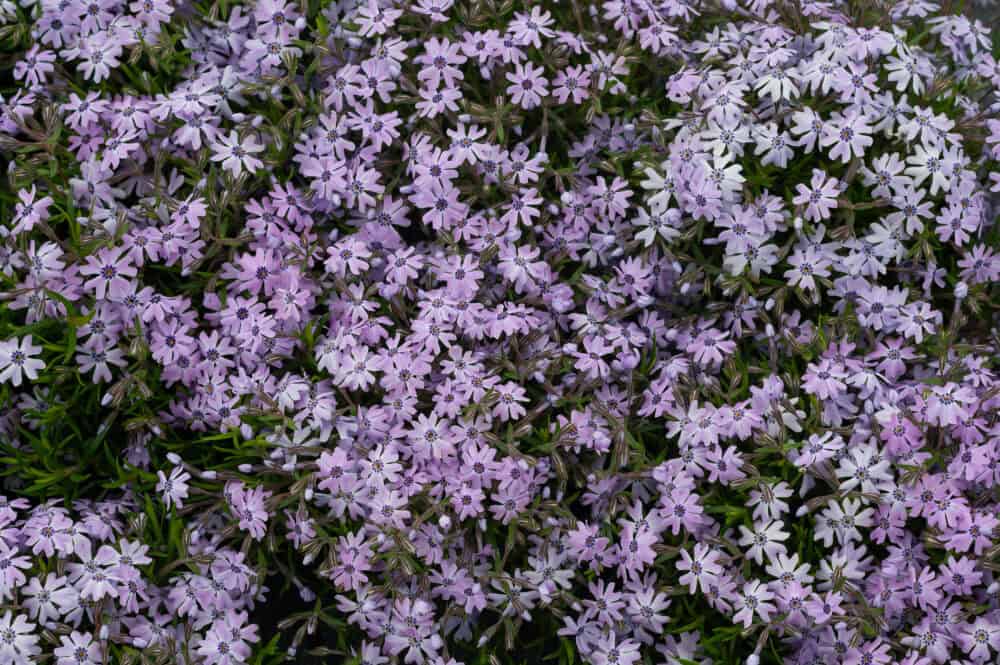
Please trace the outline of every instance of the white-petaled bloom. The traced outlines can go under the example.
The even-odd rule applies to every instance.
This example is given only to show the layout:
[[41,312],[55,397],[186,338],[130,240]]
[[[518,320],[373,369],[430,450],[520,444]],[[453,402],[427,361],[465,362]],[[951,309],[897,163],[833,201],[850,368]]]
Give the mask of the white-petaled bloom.
[[722,193],[724,199],[735,202],[740,200],[745,179],[742,173],[742,165],[734,161],[734,156],[730,154],[714,155],[711,161],[703,160],[703,167],[709,180],[715,184]]
[[917,141],[926,146],[942,146],[944,137],[954,128],[955,123],[943,115],[936,115],[930,108],[914,108],[913,116],[900,124],[899,133],[907,143],[913,143]]
[[26,586],[22,588],[22,606],[28,613],[30,618],[44,625],[48,625],[53,621],[69,613],[75,608],[79,606],[79,593],[73,586],[68,584],[65,576],[60,577],[53,573],[48,573],[43,584],[38,577],[32,577]]
[[32,335],[28,334],[20,342],[15,338],[4,343],[0,343],[0,383],[10,381],[14,387],[20,386],[24,377],[33,380],[37,379],[38,371],[46,366],[44,361],[34,357],[42,350],[41,346],[32,345]]
[[741,247],[727,247],[727,252],[724,261],[724,267],[730,275],[739,275],[748,267],[753,278],[757,280],[762,272],[769,273],[778,260],[778,246],[770,243],[765,243],[758,239],[753,239]]
[[814,580],[814,576],[810,573],[811,569],[809,564],[800,562],[798,554],[793,552],[789,555],[781,554],[765,568],[766,572],[777,580],[780,584],[785,585],[795,582],[804,585],[811,584]]
[[793,123],[789,130],[796,137],[797,143],[807,153],[812,152],[819,142],[823,133],[825,122],[817,112],[807,106],[803,110],[794,112],[791,117]]
[[853,448],[841,461],[835,473],[840,481],[840,490],[845,493],[859,486],[861,491],[867,493],[875,493],[882,489],[893,486],[893,478],[889,462],[876,447],[867,444],[863,444]]
[[918,187],[930,177],[930,195],[936,195],[939,191],[948,189],[950,181],[947,159],[943,157],[939,148],[917,145],[914,149],[914,154],[907,156],[905,174],[913,178],[914,186]]
[[758,580],[753,580],[745,584],[737,603],[738,611],[733,617],[734,623],[742,623],[745,628],[749,628],[753,621],[756,614],[765,622],[769,621],[771,613],[777,610],[776,606],[768,601],[774,598],[774,594],[763,584]]
[[900,191],[912,182],[903,172],[905,165],[898,153],[881,154],[873,161],[870,168],[864,164],[861,168],[861,174],[865,185],[872,188],[872,195],[878,197],[891,197],[896,192]]
[[886,216],[886,221],[890,223],[902,223],[906,234],[913,234],[918,233],[924,229],[923,218],[931,218],[933,214],[933,207],[930,202],[925,201],[926,193],[924,189],[914,187],[908,184],[902,187],[891,200],[892,206],[898,210]]
[[221,162],[223,169],[230,172],[234,177],[238,176],[245,170],[252,173],[263,166],[263,162],[253,155],[264,150],[264,146],[258,142],[254,136],[250,135],[241,140],[235,130],[230,132],[229,136],[220,135],[211,147],[214,153],[212,157],[212,161]]
[[661,166],[664,172],[659,172],[651,168],[645,168],[644,173],[648,178],[640,182],[640,186],[646,190],[655,192],[647,201],[652,210],[662,212],[668,207],[671,201],[677,199],[677,188],[672,171],[672,164],[667,160]]
[[680,236],[679,226],[681,219],[681,212],[677,209],[668,209],[662,212],[649,212],[644,208],[639,208],[637,216],[631,223],[638,229],[642,229],[634,236],[647,247],[653,244],[657,235],[669,243]]
[[815,519],[815,538],[822,541],[826,547],[831,547],[835,538],[840,545],[856,541],[861,541],[862,537],[858,527],[871,527],[875,522],[873,517],[874,509],[870,507],[864,507],[860,500],[847,498],[841,503],[830,501],[824,511]]
[[894,84],[897,91],[902,92],[908,89],[917,95],[922,95],[925,90],[924,78],[929,78],[933,76],[934,72],[933,68],[927,60],[915,57],[909,54],[905,54],[900,57],[890,56],[883,67],[888,73],[887,79]]
[[168,477],[162,470],[157,472],[158,480],[156,491],[162,495],[162,499],[168,508],[174,503],[178,508],[183,508],[183,502],[188,496],[188,486],[187,482],[192,476],[180,466],[175,466]]
[[851,109],[844,116],[831,120],[824,125],[823,135],[820,139],[821,147],[828,148],[830,157],[846,163],[850,161],[852,157],[863,157],[865,149],[872,145],[873,141],[871,137],[872,129],[866,117],[856,110]]
[[705,144],[711,147],[714,155],[719,156],[726,154],[732,154],[736,156],[742,156],[744,150],[743,145],[751,141],[750,132],[746,125],[738,122],[730,124],[719,124],[710,122],[708,129],[701,133],[700,137]]
[[756,147],[755,154],[763,157],[761,161],[762,165],[772,164],[783,169],[787,167],[788,160],[794,156],[794,151],[792,147],[794,143],[787,132],[779,131],[778,126],[773,121],[757,128],[755,132]]
[[794,68],[787,68],[780,65],[771,68],[755,82],[755,89],[759,96],[769,96],[774,103],[780,100],[790,100],[799,96],[800,92],[794,80],[797,74]]
[[700,109],[707,111],[707,118],[712,122],[719,124],[735,124],[742,116],[746,103],[743,97],[747,88],[746,84],[740,81],[728,83],[721,87],[714,96],[708,97]]
[[804,249],[798,248],[788,261],[792,268],[783,273],[790,286],[797,286],[805,290],[816,290],[815,277],[829,277],[830,262],[823,254],[818,252],[814,247],[809,246]]
[[61,646],[53,650],[57,660],[57,665],[95,665],[102,662],[101,643],[93,638],[92,634],[88,632],[81,633],[73,630],[69,636],[61,636]]
[[41,649],[37,645],[39,638],[34,632],[36,626],[20,614],[14,615],[8,610],[0,620],[0,663],[16,665],[25,665],[36,662],[35,656],[41,653]]
[[794,492],[787,482],[781,481],[775,484],[762,483],[760,488],[750,492],[750,497],[746,505],[754,508],[752,516],[755,521],[763,521],[780,520],[783,515],[789,511],[789,504],[783,500],[792,496]]
[[755,523],[753,531],[742,525],[740,526],[741,536],[739,544],[745,547],[749,546],[746,556],[761,565],[765,556],[769,561],[774,559],[779,553],[785,554],[786,549],[783,543],[791,535],[782,529],[782,523],[778,521],[771,521],[766,523]]

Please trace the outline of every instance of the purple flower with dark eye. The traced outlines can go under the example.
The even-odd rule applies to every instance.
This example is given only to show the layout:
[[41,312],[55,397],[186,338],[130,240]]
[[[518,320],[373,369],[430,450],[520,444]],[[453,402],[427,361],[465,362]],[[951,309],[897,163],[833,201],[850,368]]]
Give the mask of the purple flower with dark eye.
[[18,202],[15,209],[15,222],[13,228],[13,234],[32,230],[36,224],[46,221],[49,216],[49,208],[54,202],[50,195],[38,198],[34,184],[29,191],[23,189],[18,192]]
[[101,248],[95,256],[87,256],[87,265],[81,268],[79,272],[92,277],[83,284],[87,288],[93,290],[97,299],[117,300],[124,296],[129,283],[129,278],[136,277],[137,271],[122,247]]
[[[863,26],[821,2],[778,13],[768,4],[606,1],[580,10],[572,3],[339,2],[318,9],[278,0],[198,11],[161,0],[38,2],[18,14],[30,39],[9,45],[0,126],[11,191],[0,233],[0,435],[6,496],[0,496],[1,662],[95,663],[125,653],[184,653],[200,662],[238,665],[282,653],[293,662],[322,653],[324,629],[336,628],[340,651],[368,664],[455,665],[461,653],[508,651],[515,662],[566,650],[585,663],[762,661],[867,665],[992,662],[998,653],[997,585],[988,563],[997,546],[1000,455],[994,310],[1000,265],[995,249],[1000,70],[984,23],[957,9],[916,0],[866,8]],[[737,628],[720,642],[704,630],[731,622]],[[265,645],[251,616],[268,616]]]
[[580,104],[590,96],[591,78],[589,73],[581,66],[571,66],[559,72],[553,80],[553,88],[552,93],[561,105],[571,99],[576,104]]
[[269,498],[270,494],[260,487],[248,489],[241,483],[233,482],[226,486],[226,492],[231,510],[237,518],[240,528],[249,532],[254,539],[260,540],[264,535],[269,515],[264,502]]
[[836,199],[840,192],[840,188],[835,180],[827,177],[823,171],[814,169],[810,188],[802,184],[797,185],[798,196],[793,199],[794,204],[805,206],[805,218],[814,221],[820,221],[829,217],[832,209],[837,207]]
[[542,103],[542,99],[548,96],[548,80],[542,76],[543,69],[537,68],[530,64],[517,64],[513,72],[506,73],[506,78],[510,83],[505,90],[511,96],[511,100],[516,104],[527,110],[533,109]]

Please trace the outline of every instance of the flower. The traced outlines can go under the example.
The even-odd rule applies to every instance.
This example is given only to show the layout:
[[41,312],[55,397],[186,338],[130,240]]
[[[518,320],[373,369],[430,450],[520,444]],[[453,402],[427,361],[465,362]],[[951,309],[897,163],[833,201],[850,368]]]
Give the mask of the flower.
[[818,253],[811,247],[807,247],[804,251],[797,249],[787,261],[793,268],[785,272],[785,279],[793,286],[798,286],[807,290],[817,290],[816,277],[829,277],[830,262],[826,257]]
[[853,109],[847,111],[842,117],[834,119],[824,125],[822,134],[819,140],[819,145],[828,149],[831,159],[836,159],[846,163],[853,157],[862,158],[866,148],[872,145],[873,141],[870,135],[873,131],[865,115]]
[[64,635],[60,637],[61,645],[53,651],[59,665],[97,665],[102,662],[103,657],[99,643],[95,641],[90,633],[81,633],[73,630],[68,637]]
[[613,631],[608,637],[603,639],[598,643],[596,652],[592,655],[592,662],[596,665],[632,665],[641,659],[638,642],[626,639],[619,642]]
[[37,356],[43,347],[32,344],[33,335],[28,334],[19,341],[15,337],[0,344],[0,383],[9,382],[15,387],[21,386],[23,376],[32,381],[38,379],[38,371],[45,367],[45,362],[33,356]]
[[769,621],[771,613],[776,611],[777,607],[772,603],[768,602],[776,596],[770,591],[758,580],[752,580],[744,585],[743,590],[738,599],[738,610],[733,617],[734,623],[742,623],[744,628],[749,628],[753,622],[755,615],[765,622]]
[[797,185],[798,196],[792,200],[798,205],[805,205],[805,218],[811,221],[820,221],[829,218],[831,210],[837,207],[837,199],[840,189],[836,180],[827,177],[825,173],[818,169],[814,169],[810,188],[802,184]]
[[87,264],[79,271],[85,275],[94,275],[91,279],[85,282],[84,286],[94,290],[96,297],[101,300],[107,298],[111,300],[119,300],[124,297],[129,286],[129,279],[137,276],[137,269],[132,264],[130,256],[120,247],[114,248],[103,248],[98,251],[96,256],[87,256]]
[[183,507],[183,502],[188,496],[188,487],[187,482],[192,476],[181,467],[176,465],[171,471],[169,477],[161,471],[156,472],[159,480],[155,489],[163,495],[163,499],[168,508],[172,505],[176,505],[179,509]]
[[543,98],[548,95],[547,81],[541,74],[545,71],[530,64],[518,64],[513,72],[506,73],[506,78],[511,84],[506,89],[512,101],[528,111],[540,105]]
[[772,561],[779,553],[785,553],[785,547],[782,543],[787,540],[790,534],[782,529],[782,522],[776,521],[754,523],[753,531],[741,525],[740,530],[742,535],[739,542],[741,546],[750,546],[747,552],[747,556],[760,564],[765,556]]
[[39,637],[34,634],[35,624],[31,623],[21,614],[14,615],[8,609],[0,619],[0,662],[11,663],[15,665],[26,665],[35,661],[34,657],[42,653],[41,649],[38,645]]
[[210,145],[214,154],[210,157],[213,161],[220,162],[223,168],[235,177],[246,171],[252,173],[263,167],[264,163],[253,155],[264,151],[264,146],[258,142],[253,135],[248,135],[242,138],[235,131],[231,131],[228,136],[220,135],[216,137],[217,141]]

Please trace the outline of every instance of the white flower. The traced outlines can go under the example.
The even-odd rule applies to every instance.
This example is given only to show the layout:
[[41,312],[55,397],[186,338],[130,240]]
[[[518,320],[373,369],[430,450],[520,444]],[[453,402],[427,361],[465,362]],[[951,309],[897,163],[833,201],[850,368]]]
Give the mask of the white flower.
[[635,227],[643,229],[636,234],[636,239],[642,241],[646,247],[652,246],[657,234],[669,243],[680,236],[680,232],[678,228],[681,216],[680,210],[674,209],[669,209],[660,213],[656,212],[650,213],[644,208],[639,208],[637,216],[632,223]]
[[22,385],[22,375],[31,380],[37,379],[37,371],[45,367],[44,361],[31,357],[36,355],[42,350],[41,346],[32,345],[32,335],[27,335],[19,343],[16,338],[0,344],[0,383],[10,380],[15,387]]
[[213,161],[222,162],[222,167],[236,177],[245,170],[252,173],[263,166],[263,162],[252,155],[264,151],[264,146],[258,143],[252,135],[246,137],[241,141],[236,131],[231,131],[229,137],[220,135],[216,143],[211,146],[214,153],[212,157]]
[[742,534],[739,544],[744,547],[749,546],[746,556],[761,565],[765,554],[769,561],[774,559],[779,553],[783,554],[787,551],[782,543],[787,540],[790,534],[782,529],[782,521],[771,521],[766,523],[755,523],[753,531],[741,525],[740,530]]
[[9,610],[0,619],[0,663],[12,665],[28,665],[36,662],[35,656],[41,653],[41,649],[37,645],[39,637],[33,633],[35,624],[29,622],[24,616],[19,614],[15,618]]
[[764,155],[761,164],[766,165],[773,164],[783,169],[787,167],[788,160],[794,156],[793,146],[795,141],[785,131],[779,131],[776,123],[770,122],[765,125],[758,127],[755,133],[756,146],[755,153],[758,156]]
[[768,73],[758,79],[755,84],[755,89],[760,96],[769,96],[774,103],[780,100],[790,100],[798,96],[800,92],[793,79],[797,74],[794,69],[777,66],[770,69]]
[[914,154],[907,156],[906,161],[909,166],[905,170],[905,174],[913,178],[914,186],[919,187],[926,179],[931,178],[930,195],[936,195],[939,191],[948,189],[950,181],[948,160],[942,156],[940,149],[936,147],[927,147],[923,145],[917,145],[914,149]]

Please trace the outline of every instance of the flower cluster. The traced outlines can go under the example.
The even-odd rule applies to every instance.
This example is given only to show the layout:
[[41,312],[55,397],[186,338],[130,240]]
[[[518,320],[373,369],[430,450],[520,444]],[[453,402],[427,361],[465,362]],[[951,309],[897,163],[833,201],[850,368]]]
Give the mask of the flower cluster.
[[[127,495],[99,501],[76,501],[70,509],[54,500],[33,507],[24,499],[0,498],[0,599],[7,608],[0,616],[0,661],[7,663],[37,663],[43,652],[54,657],[57,665],[95,665],[108,662],[110,635],[155,654],[169,654],[185,643],[185,632],[192,626],[205,632],[195,651],[213,662],[239,662],[247,658],[258,639],[256,626],[247,621],[260,585],[244,554],[196,535],[182,545],[192,562],[209,554],[212,559],[190,564],[190,569],[159,586],[142,571],[151,565],[150,547],[141,541],[144,520],[125,520],[137,511],[133,497]],[[218,654],[232,653],[230,661],[218,661]]]
[[16,87],[0,102],[0,149],[11,157],[0,223],[0,441],[11,500],[0,511],[1,663],[28,663],[50,652],[59,664],[166,659],[227,665],[275,658],[440,665],[547,659],[603,665],[726,663],[979,665],[1000,659],[1000,360],[999,68],[984,24],[935,1],[609,0],[604,3],[459,0],[203,3],[162,0],[27,0],[1,8]]

